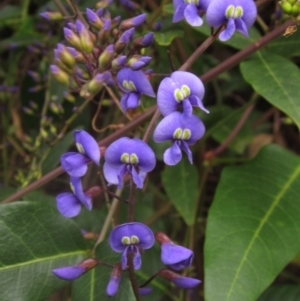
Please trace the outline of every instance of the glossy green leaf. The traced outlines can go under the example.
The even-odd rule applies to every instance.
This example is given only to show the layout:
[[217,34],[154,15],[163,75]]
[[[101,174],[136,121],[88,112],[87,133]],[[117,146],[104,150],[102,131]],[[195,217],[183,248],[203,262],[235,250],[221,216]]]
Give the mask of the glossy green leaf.
[[[103,266],[99,266],[84,275],[77,280],[73,282],[72,287],[72,301],[99,301],[97,300],[106,301],[112,300],[117,301],[136,301],[130,282],[125,273],[120,285],[117,295],[113,298],[109,298],[106,294],[106,287],[107,287],[112,269],[108,267]],[[96,258],[106,263],[113,264],[120,262],[121,254],[118,254],[112,251],[109,246],[107,241],[104,241],[97,247],[96,252]]]
[[197,170],[195,166],[190,164],[185,157],[180,163],[174,166],[167,166],[162,173],[162,180],[163,184],[168,196],[175,207],[186,223],[188,225],[193,225],[195,221],[195,208],[197,203],[198,195],[198,188],[199,184]]
[[170,45],[173,40],[174,39],[178,37],[183,37],[184,33],[182,30],[169,30],[171,31],[162,32],[158,32],[154,33],[155,40],[158,44],[162,46],[166,46]]
[[271,287],[265,292],[262,295],[258,300],[259,301],[299,301],[300,299],[300,285],[284,285],[280,286],[277,286]]
[[297,66],[288,60],[280,56],[267,52],[257,52],[257,55],[246,61],[241,64],[241,71],[244,78],[248,82],[253,86],[254,90],[262,96],[273,105],[281,110],[294,120],[298,127],[300,127],[300,91],[299,87],[300,77],[300,72]]
[[204,255],[205,259],[205,295],[207,301],[254,301],[270,284],[287,263],[291,261],[300,251],[300,223],[300,159],[296,156],[278,146],[273,145],[263,148],[257,157],[242,166],[224,168],[208,218]]
[[17,300],[28,301],[45,301],[47,297],[58,289],[67,283],[52,275],[51,270],[56,267],[72,265],[80,261],[85,255],[85,243],[79,229],[73,221],[62,217],[58,214],[56,209],[51,206],[42,204],[35,202],[28,202],[24,201],[10,204],[1,205],[0,216],[0,301],[7,301]]

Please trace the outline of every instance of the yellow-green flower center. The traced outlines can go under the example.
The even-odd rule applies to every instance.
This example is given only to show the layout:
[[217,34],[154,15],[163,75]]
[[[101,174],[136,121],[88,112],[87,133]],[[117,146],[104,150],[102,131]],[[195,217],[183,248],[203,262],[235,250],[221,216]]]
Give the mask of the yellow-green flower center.
[[138,164],[139,160],[136,154],[133,154],[135,153],[129,155],[128,153],[124,153],[122,154],[120,159],[122,163],[127,164],[131,164],[135,165]]
[[131,81],[124,80],[122,83],[123,87],[127,90],[130,91],[134,92],[132,91],[137,91],[135,86],[133,82]]
[[131,237],[126,236],[122,237],[122,240],[121,241],[123,245],[135,245],[139,243],[139,239],[136,235],[132,235]]
[[81,144],[77,142],[76,145],[76,147],[79,153],[84,154],[85,154],[84,149],[82,145],[83,144]]
[[189,97],[191,94],[190,88],[186,85],[184,85],[179,89],[175,89],[174,94],[175,100],[178,102],[180,102]]
[[124,236],[121,241],[123,245],[130,245],[131,243],[130,237],[126,236]]
[[185,0],[183,1],[187,4],[190,4],[199,5],[199,1],[201,0]]
[[243,15],[243,8],[240,6],[229,5],[226,10],[225,14],[226,18],[230,18],[235,19],[241,18]]
[[173,135],[173,139],[178,140],[186,140],[190,139],[191,135],[191,131],[188,129],[186,129],[182,130],[181,128],[177,128],[174,132]]

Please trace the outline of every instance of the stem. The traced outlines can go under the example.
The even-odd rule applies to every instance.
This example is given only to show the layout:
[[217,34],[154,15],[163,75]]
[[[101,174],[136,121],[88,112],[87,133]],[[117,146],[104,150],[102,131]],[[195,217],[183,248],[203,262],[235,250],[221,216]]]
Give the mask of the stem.
[[150,283],[158,276],[158,272],[154,274],[153,274],[146,282],[141,285],[140,284],[140,288],[144,287],[148,285]]
[[135,202],[136,190],[136,186],[132,179],[130,181],[130,194],[128,202],[127,223],[128,222],[133,222],[134,220],[134,216]]
[[160,113],[158,109],[157,108],[151,120],[150,121],[149,126],[148,126],[143,138],[143,141],[147,143],[150,137],[152,131],[157,121],[160,116]]
[[130,253],[129,253],[127,257],[128,261],[128,265],[129,279],[130,279],[134,294],[135,294],[136,301],[140,301],[139,290],[139,288],[135,277],[133,261],[134,254]]

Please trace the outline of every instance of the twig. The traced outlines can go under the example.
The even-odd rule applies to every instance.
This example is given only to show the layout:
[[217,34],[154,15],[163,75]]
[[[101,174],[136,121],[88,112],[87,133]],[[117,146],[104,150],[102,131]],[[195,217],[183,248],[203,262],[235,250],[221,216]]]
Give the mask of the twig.
[[130,193],[128,203],[128,209],[127,218],[127,222],[133,222],[134,220],[134,215],[135,203],[136,189],[136,185],[133,181],[133,179],[131,179],[130,182]]

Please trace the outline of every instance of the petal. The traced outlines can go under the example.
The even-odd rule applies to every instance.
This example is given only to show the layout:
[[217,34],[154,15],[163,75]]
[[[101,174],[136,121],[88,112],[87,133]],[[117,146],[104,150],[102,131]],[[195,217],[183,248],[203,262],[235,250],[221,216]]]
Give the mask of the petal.
[[173,23],[176,23],[183,20],[184,18],[184,11],[187,5],[185,3],[181,3],[184,1],[178,0],[173,0],[174,10],[175,11],[173,17]]
[[128,171],[128,169],[126,165],[121,165],[123,166],[119,167],[118,172],[118,176],[117,174],[118,180],[118,189],[121,189],[123,185],[123,177]]
[[134,270],[138,270],[141,268],[142,262],[141,260],[141,256],[137,247],[135,247],[136,252],[135,253],[133,260],[133,261]]
[[185,142],[189,145],[193,145],[195,142],[203,137],[205,133],[205,127],[203,123],[197,116],[193,115],[187,120],[184,120],[182,125],[182,129],[189,129],[191,133],[191,137],[187,140]]
[[139,106],[140,102],[140,95],[139,93],[131,92],[133,93],[129,93],[129,95],[127,99],[127,108],[130,109],[134,109]]
[[87,157],[82,154],[74,152],[68,152],[61,156],[61,165],[64,170],[71,176],[77,177],[81,177],[84,176],[87,171],[87,162],[88,164],[89,160]]
[[184,247],[170,243],[165,243],[161,245],[161,251],[162,249],[161,258],[162,261],[165,265],[169,265],[176,270],[181,270],[181,269],[189,267],[191,264],[194,256],[192,251]]
[[107,287],[106,289],[106,293],[109,297],[113,297],[117,294],[121,280],[121,277],[111,277]]
[[[120,88],[124,90],[123,84],[122,84],[124,80],[131,81],[132,81],[138,93],[147,95],[151,97],[155,97],[155,94],[151,85],[148,79],[145,74],[141,71],[134,71],[129,68],[123,68],[118,72],[117,76],[117,80],[120,87]],[[130,92],[132,91],[128,91],[126,92]]]
[[185,141],[181,141],[181,149],[187,154],[190,164],[193,164],[193,159],[192,154],[186,142]]
[[192,117],[193,110],[192,106],[189,100],[187,99],[182,102],[183,106],[183,113],[181,117],[183,117],[180,119],[185,120],[183,119],[187,120],[190,119],[191,115]]
[[92,204],[91,197],[85,194],[83,190],[82,185],[81,178],[74,177],[70,177],[70,183],[73,187],[74,189],[74,193],[76,196],[87,209],[90,210],[92,209]]
[[121,261],[122,268],[124,271],[127,267],[127,256],[129,248],[128,245],[124,250],[122,254]]
[[124,251],[126,247],[122,243],[122,238],[126,236],[126,237],[130,237],[134,235],[138,237],[139,241],[138,246],[142,248],[143,249],[148,249],[152,247],[155,241],[153,232],[152,231],[149,227],[141,223],[135,222],[131,223],[126,223],[118,226],[113,229],[110,235],[109,240],[110,245],[112,249],[116,252],[120,253]]
[[126,93],[121,97],[120,104],[120,105],[123,111],[126,112],[128,108],[127,105],[127,101],[130,93]]
[[243,8],[244,13],[242,19],[248,28],[250,28],[254,23],[256,19],[257,13],[257,8],[254,1],[252,0],[240,0],[239,3]]
[[201,17],[199,16],[197,6],[193,4],[188,4],[184,11],[184,16],[187,22],[192,26],[201,26],[203,23],[203,21]]
[[192,94],[189,98],[189,100],[192,106],[197,107],[198,107],[202,110],[207,113],[209,113],[209,111],[204,107],[202,102],[197,96],[193,95]]
[[178,287],[186,289],[193,288],[201,283],[201,281],[197,279],[186,277],[185,277],[180,276],[173,279],[172,280],[173,283]]
[[77,197],[74,194],[70,193],[61,193],[56,197],[57,207],[57,208],[61,215],[65,217],[70,218],[77,216],[80,213],[81,209],[81,203]]
[[177,164],[178,163],[179,163],[182,158],[182,154],[180,149],[177,143],[175,141],[170,149],[169,147],[165,152],[164,155],[164,160],[165,164],[170,165],[172,166]]
[[200,9],[206,11],[211,2],[215,0],[201,0],[199,4]]
[[57,277],[63,280],[66,280],[71,281],[76,279],[83,275],[85,273],[85,269],[83,267],[75,266],[71,266],[69,267],[65,267],[59,268],[52,270],[52,273]]
[[119,167],[116,167],[106,162],[105,162],[103,166],[103,173],[105,178],[109,185],[113,185],[111,184],[117,185],[119,183],[118,176]]
[[213,27],[218,27],[224,24],[227,20],[226,15],[225,17],[226,10],[229,5],[233,5],[236,4],[231,1],[233,0],[213,0],[208,7],[206,13],[206,19],[208,24]]
[[143,187],[143,182],[139,175],[138,174],[134,167],[132,167],[131,169],[132,179],[133,177],[133,181],[136,185],[138,189],[139,188],[142,189]]
[[158,89],[157,96],[157,103],[159,110],[163,116],[166,116],[176,111],[179,104],[175,99],[174,95],[174,91],[178,88],[181,88],[176,85],[176,83],[169,77],[165,77],[161,82]]
[[226,41],[230,39],[233,35],[235,31],[236,28],[235,23],[233,19],[229,19],[227,25],[226,24],[226,29],[220,33],[219,38],[222,41]]
[[245,23],[242,19],[236,19],[235,21],[236,31],[237,31],[247,37],[249,37],[248,30],[248,29]]
[[90,134],[85,131],[81,130],[76,130],[74,133],[74,138],[75,142],[83,146],[84,154],[92,160],[96,165],[100,165],[100,152],[99,147],[97,142]]

